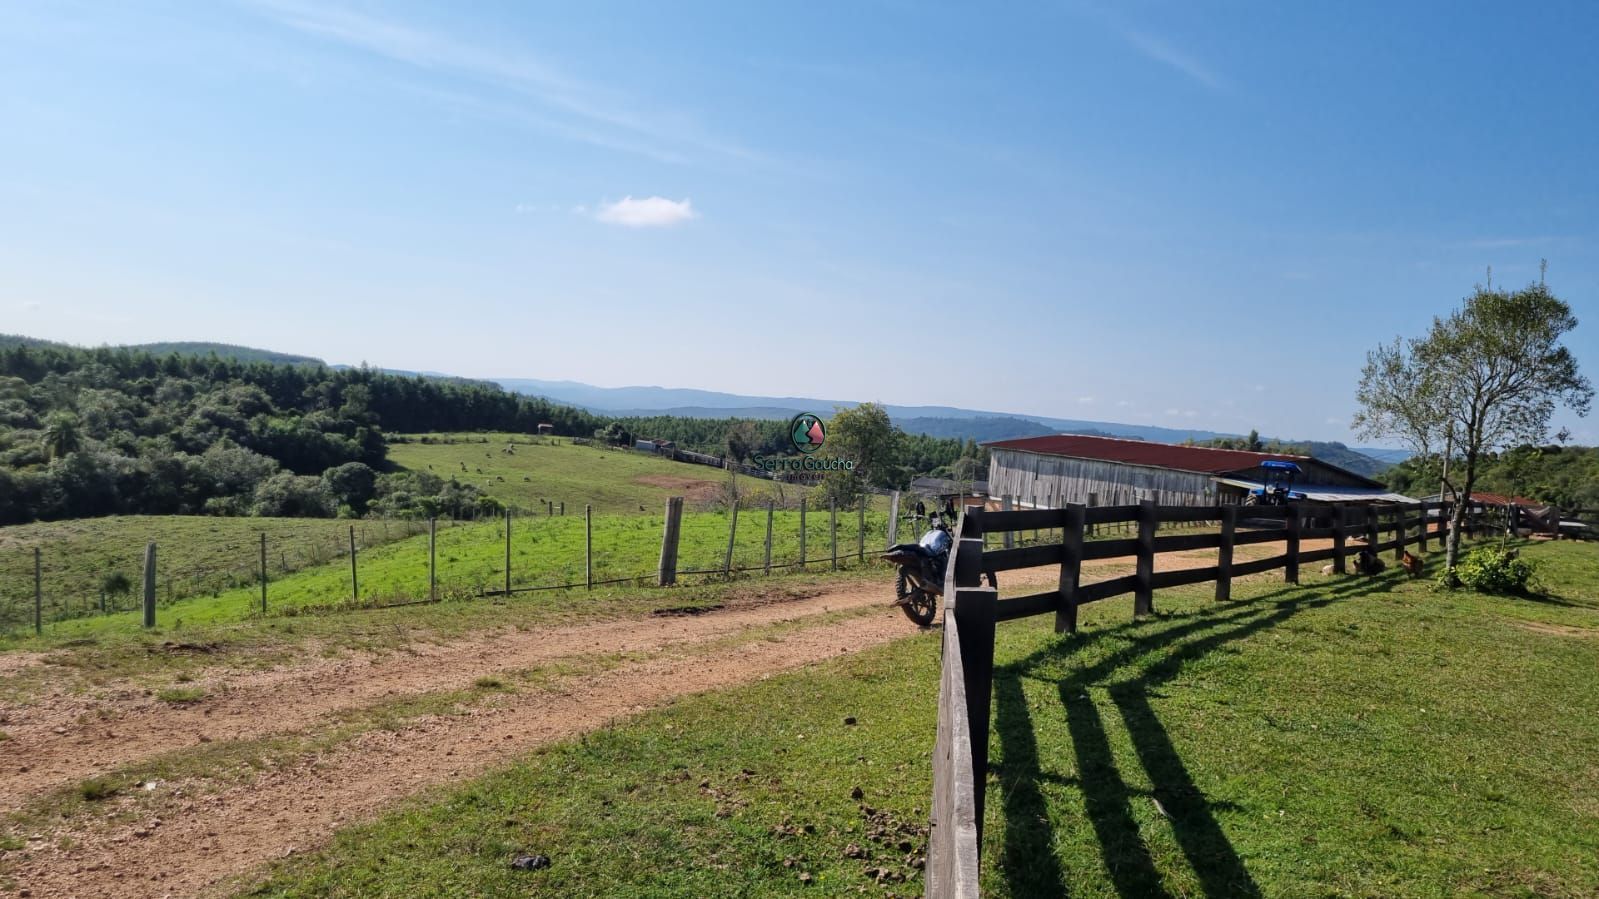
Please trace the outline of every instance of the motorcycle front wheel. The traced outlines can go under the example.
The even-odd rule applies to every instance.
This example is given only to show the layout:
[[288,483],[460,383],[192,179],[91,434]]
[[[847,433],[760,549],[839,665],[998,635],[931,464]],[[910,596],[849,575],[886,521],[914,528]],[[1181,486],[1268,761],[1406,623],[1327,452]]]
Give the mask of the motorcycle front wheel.
[[936,614],[937,604],[937,596],[921,589],[912,582],[907,571],[901,567],[896,582],[896,600],[900,609],[911,621],[919,626],[925,627],[931,624]]

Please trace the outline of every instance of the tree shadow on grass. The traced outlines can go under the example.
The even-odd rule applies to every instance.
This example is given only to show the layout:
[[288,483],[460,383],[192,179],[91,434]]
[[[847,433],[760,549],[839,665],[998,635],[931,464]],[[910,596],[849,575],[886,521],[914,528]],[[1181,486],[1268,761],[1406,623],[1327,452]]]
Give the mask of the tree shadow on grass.
[[[1015,896],[1067,896],[1069,891],[1056,849],[1042,782],[1078,787],[1114,888],[1124,898],[1168,895],[1161,876],[1132,812],[1135,795],[1155,799],[1171,823],[1174,837],[1207,896],[1260,896],[1259,890],[1213,813],[1217,806],[1200,791],[1148,700],[1148,689],[1175,676],[1184,665],[1220,647],[1279,624],[1300,613],[1346,599],[1390,590],[1396,577],[1392,574],[1326,586],[1307,598],[1301,588],[1289,588],[1197,612],[1100,629],[1057,641],[1023,659],[994,669],[995,731],[999,739],[1001,763],[995,766],[1006,820],[1002,866],[1008,887]],[[1129,644],[1056,682],[1076,760],[1077,779],[1065,778],[1043,771],[1023,683],[1071,655],[1084,652],[1103,640],[1133,635]],[[1154,787],[1149,793],[1130,787],[1120,772],[1099,709],[1087,692],[1090,686],[1105,686],[1130,735],[1136,756]],[[1111,678],[1127,665],[1139,668],[1133,676]]]

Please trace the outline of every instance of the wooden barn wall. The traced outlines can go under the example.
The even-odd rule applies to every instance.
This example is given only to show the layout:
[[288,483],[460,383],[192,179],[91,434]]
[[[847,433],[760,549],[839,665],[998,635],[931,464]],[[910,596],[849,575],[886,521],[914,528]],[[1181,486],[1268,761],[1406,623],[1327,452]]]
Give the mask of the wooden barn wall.
[[1144,499],[1155,499],[1166,505],[1203,505],[1216,503],[1211,476],[1165,469],[1037,454],[1005,449],[991,450],[988,484],[990,497],[1012,496],[1024,504],[1055,508],[1069,502],[1087,503],[1092,493],[1098,505],[1132,504]]

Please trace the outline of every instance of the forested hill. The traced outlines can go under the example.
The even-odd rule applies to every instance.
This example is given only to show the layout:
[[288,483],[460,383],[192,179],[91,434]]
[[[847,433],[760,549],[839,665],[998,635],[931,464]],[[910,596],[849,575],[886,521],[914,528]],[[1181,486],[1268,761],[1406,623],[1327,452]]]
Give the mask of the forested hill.
[[[174,353],[185,356],[214,356],[245,362],[263,362],[276,364],[320,366],[326,364],[321,360],[313,357],[284,353],[251,347],[212,342],[184,342],[180,341],[117,346],[113,348],[149,353],[162,356]],[[41,348],[68,349],[82,349],[68,344],[19,335],[0,334],[0,350],[22,346]]]
[[12,341],[0,344],[0,523],[124,513],[330,514],[345,505],[356,515],[383,501],[388,513],[455,513],[482,498],[420,474],[380,475],[387,467],[385,432],[497,430],[531,433],[546,421],[562,434],[591,435],[603,422],[587,412],[516,394],[487,383],[401,377],[366,368],[333,370],[319,364],[274,365],[266,362],[111,348],[87,349]]
[[186,356],[202,356],[215,355],[221,358],[245,362],[260,362],[289,365],[324,365],[323,361],[317,358],[229,344],[206,342],[160,342],[127,346],[126,349],[145,352],[156,355],[165,355],[173,353]]

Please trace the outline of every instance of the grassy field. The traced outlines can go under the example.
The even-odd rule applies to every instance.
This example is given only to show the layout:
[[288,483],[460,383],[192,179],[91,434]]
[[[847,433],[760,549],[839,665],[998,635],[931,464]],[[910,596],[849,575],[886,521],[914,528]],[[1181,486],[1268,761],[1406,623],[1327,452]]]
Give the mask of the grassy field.
[[[269,563],[268,609],[276,617],[421,601],[429,597],[427,534],[396,540],[404,523],[354,522],[358,529],[357,567],[359,598],[353,598],[348,555],[283,575]],[[203,567],[207,559],[239,559],[238,586],[161,602],[157,621],[165,634],[233,624],[260,617],[260,590],[253,574],[259,555],[256,533],[239,528],[271,519],[143,519],[161,525],[217,524],[221,533],[231,533],[236,546],[208,557],[192,551],[169,564]],[[586,584],[584,516],[567,514],[512,519],[511,562],[513,588]],[[503,521],[476,523],[440,522],[436,557],[441,599],[467,599],[505,586],[505,534]],[[657,571],[663,525],[662,513],[611,514],[593,516],[593,575],[596,582],[648,578]],[[43,642],[31,637],[31,590],[31,566],[24,577],[12,578],[11,606],[16,617],[10,638],[0,636],[0,649],[136,632],[141,628],[138,611],[80,617],[47,623]],[[684,512],[680,534],[679,571],[722,571],[732,522],[728,512]],[[733,568],[758,568],[764,565],[766,513],[764,508],[741,512],[734,542]],[[773,514],[773,562],[778,566],[799,560],[799,512],[780,511]],[[816,569],[830,567],[832,538],[829,514],[824,510],[806,517],[806,555]],[[845,564],[856,564],[862,524],[857,511],[838,515],[838,551]],[[887,503],[879,498],[865,519],[867,560],[885,544]],[[306,526],[305,535],[334,534],[334,549],[347,540],[350,522],[288,520]],[[157,564],[165,577],[168,556],[160,555]],[[276,562],[277,537],[272,535],[270,560]],[[374,545],[362,542],[362,532],[376,537]],[[81,563],[84,573],[96,570],[90,562]],[[137,580],[137,564],[129,572]]]
[[[545,509],[545,502],[565,503],[568,514],[581,513],[586,503],[599,512],[659,512],[669,496],[686,496],[689,508],[703,507],[721,499],[729,474],[711,467],[672,461],[630,450],[616,450],[572,444],[569,439],[509,434],[433,434],[405,436],[390,446],[390,459],[398,466],[468,483],[512,506],[526,510]],[[740,478],[741,489],[795,500],[806,492],[806,488]]]
[[108,607],[125,609],[136,606],[146,543],[158,542],[158,599],[163,602],[211,596],[256,579],[259,568],[259,535],[266,533],[269,543],[268,571],[274,576],[324,564],[347,553],[349,527],[355,525],[359,546],[376,546],[420,532],[426,525],[416,522],[340,521],[319,519],[232,518],[197,516],[131,516],[38,523],[0,528],[0,633],[33,624],[34,548],[40,548],[45,619],[99,612],[102,579],[119,572],[134,586],[131,594],[107,597]]
[[[990,896],[1416,896],[1491,895],[1589,896],[1599,893],[1599,567],[1592,544],[1529,545],[1524,554],[1540,563],[1545,595],[1523,599],[1440,592],[1393,572],[1372,580],[1305,575],[1305,586],[1287,589],[1266,575],[1240,582],[1237,601],[1217,605],[1202,587],[1161,592],[1155,617],[1133,624],[1125,599],[1088,607],[1078,636],[1056,637],[1043,618],[1000,626],[992,760],[984,841],[984,890]],[[930,634],[746,687],[703,695],[535,755],[512,767],[345,832],[327,850],[283,863],[251,896],[697,896],[920,893],[936,696],[938,636]],[[550,856],[547,870],[518,872],[508,864],[520,852]]]

